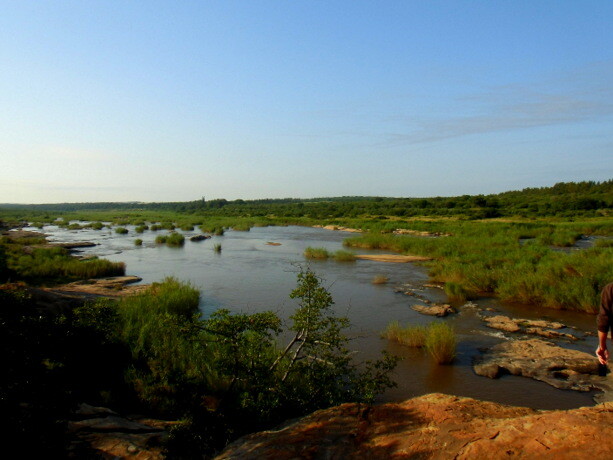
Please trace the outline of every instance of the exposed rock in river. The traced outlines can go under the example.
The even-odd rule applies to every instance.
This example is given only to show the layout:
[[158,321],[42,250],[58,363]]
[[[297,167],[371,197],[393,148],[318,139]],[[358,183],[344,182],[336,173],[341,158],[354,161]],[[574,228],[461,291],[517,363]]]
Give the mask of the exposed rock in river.
[[613,376],[602,377],[598,375],[598,362],[595,356],[581,351],[563,348],[552,343],[538,339],[528,340],[514,340],[503,342],[489,349],[473,367],[476,374],[492,378],[496,378],[506,373],[526,377],[545,382],[557,388],[563,389],[583,391],[601,390],[605,393],[595,397],[601,401],[613,399]]
[[211,238],[211,236],[205,235],[195,235],[190,237],[190,241],[198,242],[199,241],[205,240]]
[[419,313],[427,315],[440,317],[444,317],[451,313],[456,313],[455,309],[449,305],[445,304],[436,304],[431,306],[417,305],[412,306],[411,308]]
[[551,322],[544,320],[532,320],[517,318],[512,318],[502,315],[496,315],[494,316],[484,316],[483,319],[488,327],[508,332],[522,332],[541,336],[547,338],[563,338],[571,340],[576,340],[579,338],[571,334],[557,331],[557,329],[561,329],[567,327],[563,324],[558,322]]
[[149,287],[148,285],[129,285],[143,280],[139,277],[135,276],[118,276],[112,277],[84,280],[78,281],[60,286],[44,289],[50,292],[67,295],[117,297],[119,297],[139,292]]
[[281,428],[246,436],[229,445],[217,458],[222,459],[362,459],[404,458],[461,459],[487,459],[507,457],[528,458],[585,458],[588,452],[590,458],[610,458],[613,453],[613,403],[566,411],[536,411],[528,408],[514,407],[441,394],[430,394],[402,402],[371,406],[356,404],[347,404],[316,412]]

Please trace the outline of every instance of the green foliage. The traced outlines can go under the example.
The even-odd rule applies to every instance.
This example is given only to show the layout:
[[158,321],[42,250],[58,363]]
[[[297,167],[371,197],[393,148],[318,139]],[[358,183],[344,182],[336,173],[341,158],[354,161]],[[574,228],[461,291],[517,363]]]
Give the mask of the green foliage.
[[215,243],[213,247],[214,252],[219,253],[221,253],[222,249],[222,245],[219,243]]
[[444,290],[448,297],[450,301],[454,301],[461,302],[468,300],[468,294],[462,284],[453,281],[445,282]]
[[129,230],[123,227],[118,227],[116,228],[115,229],[115,233],[120,234],[127,234]]
[[137,246],[142,246],[143,242],[143,240],[141,239],[135,239],[134,243],[136,247]]
[[194,230],[194,226],[191,224],[184,224],[180,226],[180,229],[184,231],[192,231]]
[[135,228],[135,232],[138,233],[143,233],[144,231],[149,229],[150,228],[146,225],[140,225],[136,227]]
[[91,224],[91,228],[95,230],[101,230],[104,226],[105,225],[101,222],[97,221],[98,222],[94,222]]

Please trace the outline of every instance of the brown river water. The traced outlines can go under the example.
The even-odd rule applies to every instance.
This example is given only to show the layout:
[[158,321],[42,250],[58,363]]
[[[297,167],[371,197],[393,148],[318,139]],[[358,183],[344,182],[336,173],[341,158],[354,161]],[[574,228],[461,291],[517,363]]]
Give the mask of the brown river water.
[[[303,254],[306,247],[323,247],[331,251],[342,249],[342,241],[351,235],[347,233],[307,227],[257,227],[248,232],[227,231],[225,235],[198,242],[186,241],[182,248],[172,248],[154,244],[155,237],[167,231],[136,233],[131,225],[127,235],[119,235],[108,229],[97,231],[89,229],[71,231],[48,225],[43,230],[53,242],[91,241],[97,243],[96,247],[82,249],[81,255],[95,255],[127,263],[126,274],[140,276],[145,284],[171,276],[190,282],[202,291],[200,307],[205,316],[220,307],[246,313],[273,310],[286,321],[297,305],[288,295],[296,285],[296,273],[307,264],[321,277],[333,296],[337,314],[348,316],[353,324],[349,334],[358,359],[373,359],[384,349],[403,358],[393,375],[399,387],[390,390],[380,397],[380,401],[396,401],[432,392],[439,392],[540,409],[566,409],[594,404],[593,394],[555,389],[547,384],[523,377],[507,376],[494,380],[476,375],[472,369],[472,361],[481,355],[481,351],[505,340],[502,333],[484,326],[475,308],[459,306],[459,313],[445,318],[432,318],[413,311],[410,307],[420,301],[416,298],[396,292],[397,287],[412,287],[420,295],[434,302],[447,302],[443,291],[434,287],[424,287],[428,282],[427,269],[417,264],[407,263],[388,263],[364,260],[354,262],[306,261]],[[392,319],[411,324],[427,324],[433,321],[446,321],[454,326],[459,341],[457,358],[451,366],[436,365],[424,352],[397,345],[379,337],[380,333]],[[490,307],[513,317],[555,319],[575,328],[573,334],[583,337],[583,331],[595,331],[595,317],[587,314],[549,310],[538,310],[533,306],[503,304],[492,298],[482,298],[473,302],[482,308]],[[587,336],[572,344],[560,342],[561,345],[592,353],[597,346],[595,337]],[[371,280],[378,275],[389,277],[389,283],[375,286]],[[377,254],[381,251],[355,250],[356,254]],[[215,243],[222,244],[221,254],[212,250]],[[134,247],[135,238],[143,239],[143,247]],[[183,232],[187,238],[200,232]],[[281,243],[274,247],[268,242]]]

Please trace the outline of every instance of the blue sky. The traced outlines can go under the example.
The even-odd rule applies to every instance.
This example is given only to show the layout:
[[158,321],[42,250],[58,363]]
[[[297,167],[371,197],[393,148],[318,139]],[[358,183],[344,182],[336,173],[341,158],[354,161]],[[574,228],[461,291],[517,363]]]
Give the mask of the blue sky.
[[609,1],[219,1],[0,1],[0,202],[169,201],[214,198],[314,197],[352,195],[407,196],[444,196],[498,192],[567,181],[613,179],[613,2]]

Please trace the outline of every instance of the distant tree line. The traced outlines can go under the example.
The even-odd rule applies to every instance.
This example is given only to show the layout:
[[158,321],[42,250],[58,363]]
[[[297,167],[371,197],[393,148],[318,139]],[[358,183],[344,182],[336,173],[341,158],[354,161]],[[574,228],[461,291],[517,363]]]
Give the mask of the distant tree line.
[[221,215],[231,217],[253,217],[264,216],[287,217],[301,217],[319,219],[342,217],[383,216],[409,217],[416,216],[465,216],[471,218],[486,218],[506,216],[539,216],[584,217],[609,215],[613,206],[613,180],[599,182],[593,181],[558,183],[551,187],[532,188],[487,195],[465,195],[453,197],[409,198],[374,197],[362,197],[358,196],[303,199],[292,198],[247,200],[203,199],[186,202],[160,202],[152,203],[130,202],[70,203],[26,205],[0,205],[5,209],[22,209],[55,212],[68,212],[92,210],[134,210],[167,211],[203,215]]

